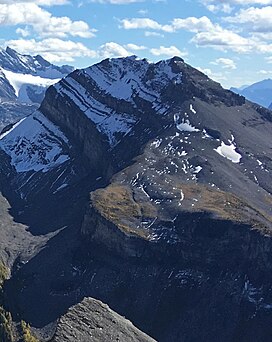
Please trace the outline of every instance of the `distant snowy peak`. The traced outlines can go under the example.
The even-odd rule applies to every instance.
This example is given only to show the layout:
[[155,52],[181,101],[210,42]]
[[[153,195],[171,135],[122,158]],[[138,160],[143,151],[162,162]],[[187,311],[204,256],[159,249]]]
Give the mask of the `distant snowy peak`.
[[74,70],[74,68],[70,66],[65,65],[60,67],[52,64],[47,61],[42,57],[38,55],[37,56],[23,55],[8,47],[7,46],[6,50],[0,49],[0,65],[3,69],[18,73],[29,74],[36,76],[53,79],[60,78],[65,76]]
[[40,56],[32,56],[20,54],[8,47],[7,46],[6,50],[0,49],[0,98],[9,99],[18,99],[20,102],[34,104],[40,104],[44,97],[46,89],[51,85],[57,82],[68,74],[74,70],[74,68],[70,66],[55,66],[44,59]]
[[4,75],[5,79],[10,85],[12,87],[15,94],[19,101],[26,103],[40,103],[44,96],[45,90],[51,85],[59,81],[59,79],[43,78],[39,76],[34,76],[30,74],[25,74],[17,73],[7,70],[0,68],[0,77],[1,79],[1,74]]

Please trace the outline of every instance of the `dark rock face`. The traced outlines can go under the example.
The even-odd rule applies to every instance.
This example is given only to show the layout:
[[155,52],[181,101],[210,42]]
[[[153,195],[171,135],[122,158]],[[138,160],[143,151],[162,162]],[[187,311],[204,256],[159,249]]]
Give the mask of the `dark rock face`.
[[[54,86],[50,87],[40,109],[0,139],[1,155],[1,189],[12,205],[10,211],[16,222],[28,227],[23,246],[5,254],[5,259],[12,267],[11,277],[4,285],[6,303],[14,317],[22,318],[42,332],[72,306],[81,302],[84,297],[96,298],[108,304],[113,310],[126,317],[142,330],[159,341],[269,341],[272,331],[268,322],[272,319],[271,276],[272,261],[271,256],[272,201],[271,172],[272,166],[270,113],[248,102],[242,97],[224,89],[218,84],[177,58],[152,64],[134,57],[107,60],[84,70],[77,70]],[[71,308],[62,319],[55,338],[74,335],[79,341],[86,334],[85,326],[78,328],[86,314],[89,326],[104,313],[103,309],[97,317],[89,316],[90,310],[95,304],[92,300]],[[69,321],[76,329],[65,328]],[[111,325],[105,336],[112,330]],[[9,241],[13,238],[7,233]]]
[[69,309],[69,311],[62,317],[58,323],[57,330],[52,342],[61,342],[65,340],[70,341],[75,340],[80,342],[91,341],[97,342],[102,341],[108,341],[112,340],[116,341],[125,342],[129,341],[134,342],[154,342],[154,340],[140,331],[127,320],[114,312],[106,305],[99,301],[89,298],[85,298],[81,303]]

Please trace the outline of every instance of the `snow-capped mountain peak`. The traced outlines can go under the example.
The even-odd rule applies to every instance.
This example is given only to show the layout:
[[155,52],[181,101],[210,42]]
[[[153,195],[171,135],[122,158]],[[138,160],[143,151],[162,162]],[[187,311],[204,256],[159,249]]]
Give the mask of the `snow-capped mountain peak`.
[[1,86],[0,93],[0,97],[6,100],[19,100],[20,103],[36,104],[40,104],[43,100],[46,89],[51,85],[57,82],[68,74],[74,70],[74,68],[70,66],[57,66],[50,63],[39,55],[35,56],[25,55],[19,53],[8,47],[5,50],[0,48],[0,82]]

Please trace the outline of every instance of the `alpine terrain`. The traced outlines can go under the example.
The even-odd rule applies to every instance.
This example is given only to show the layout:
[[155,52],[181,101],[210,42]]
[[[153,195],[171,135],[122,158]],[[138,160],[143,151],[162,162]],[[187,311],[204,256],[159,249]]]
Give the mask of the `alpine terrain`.
[[35,110],[43,100],[46,89],[51,85],[57,82],[72,71],[73,71],[73,67],[67,66],[58,67],[50,63],[38,55],[34,57],[27,55],[23,55],[8,47],[4,50],[0,48],[0,129],[16,121],[21,118],[26,116]]
[[76,70],[49,88],[39,109],[3,131],[0,137],[0,215],[0,277],[2,281],[0,330],[3,341],[18,341],[22,338],[43,341],[157,341],[164,342],[221,341],[270,341],[272,334],[272,194],[272,148],[271,144],[272,112],[248,101],[244,97],[227,90],[177,57],[155,63],[133,56],[125,58],[108,59],[82,70]]

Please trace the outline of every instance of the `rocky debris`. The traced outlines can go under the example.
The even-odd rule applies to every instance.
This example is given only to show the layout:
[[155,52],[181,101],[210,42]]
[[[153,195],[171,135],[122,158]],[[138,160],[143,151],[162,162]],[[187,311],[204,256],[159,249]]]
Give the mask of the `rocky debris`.
[[125,342],[129,341],[134,342],[154,342],[155,340],[145,334],[138,329],[129,321],[113,311],[105,304],[100,301],[90,298],[85,298],[82,302],[70,308],[66,314],[59,319],[55,335],[51,341],[52,342],[75,341],[82,342],[93,341],[91,342],[112,341],[116,341]]

